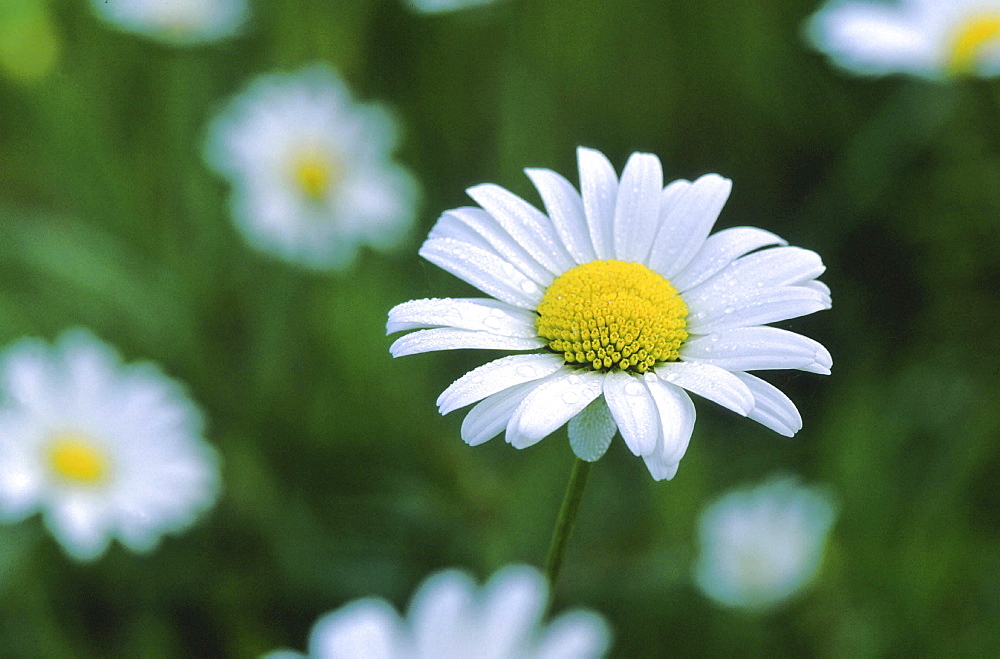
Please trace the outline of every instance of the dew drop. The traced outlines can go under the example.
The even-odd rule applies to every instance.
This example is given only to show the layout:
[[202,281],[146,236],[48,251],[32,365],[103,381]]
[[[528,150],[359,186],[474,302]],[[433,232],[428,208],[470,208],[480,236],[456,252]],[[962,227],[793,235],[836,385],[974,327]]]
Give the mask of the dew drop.
[[733,313],[734,309],[733,307],[728,307],[724,309],[724,312],[725,314],[729,314]]
[[678,376],[676,373],[671,373],[667,374],[665,379],[669,382],[673,382],[677,380]]
[[501,319],[500,319],[495,316],[487,316],[482,321],[485,326],[492,329],[498,329],[501,327],[502,323]]
[[536,293],[538,290],[538,286],[533,282],[529,280],[521,280],[520,287],[522,291],[529,294]]
[[642,385],[634,381],[630,381],[625,385],[624,390],[627,395],[634,396],[639,396],[643,393],[643,389]]
[[521,377],[528,378],[536,377],[535,376],[537,372],[534,366],[526,364],[522,364],[516,368],[516,374]]
[[571,375],[567,377],[567,383],[571,385],[578,385],[580,382],[580,377],[576,375]]
[[570,405],[574,405],[580,400],[580,396],[575,392],[571,391],[567,391],[562,394],[562,399],[565,404]]

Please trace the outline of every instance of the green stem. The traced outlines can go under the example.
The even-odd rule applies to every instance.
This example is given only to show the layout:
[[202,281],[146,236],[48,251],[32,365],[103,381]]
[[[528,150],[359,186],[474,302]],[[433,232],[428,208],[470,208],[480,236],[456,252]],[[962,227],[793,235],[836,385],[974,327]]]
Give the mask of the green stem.
[[550,601],[564,559],[570,535],[578,512],[587,478],[591,467],[591,463],[577,458],[572,470],[567,488],[553,533],[545,563],[545,574],[550,590]]

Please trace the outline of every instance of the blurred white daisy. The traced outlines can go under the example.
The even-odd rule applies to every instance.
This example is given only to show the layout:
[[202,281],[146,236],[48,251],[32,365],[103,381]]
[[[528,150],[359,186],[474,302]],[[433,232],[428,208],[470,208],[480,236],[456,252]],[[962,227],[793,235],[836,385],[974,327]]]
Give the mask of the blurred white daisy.
[[204,441],[202,416],[181,387],[152,364],[123,365],[117,352],[84,330],[71,330],[63,334],[53,347],[38,339],[21,339],[0,354],[0,385],[4,399],[0,409],[0,519],[14,522],[40,510],[49,529],[72,558],[91,561],[103,553],[113,537],[135,552],[151,551],[163,534],[183,530],[214,503],[220,485],[216,452]]
[[407,4],[416,11],[429,14],[442,13],[454,11],[462,9],[492,4],[496,0],[406,0]]
[[832,0],[813,16],[808,25],[808,35],[815,47],[826,53],[841,67],[862,74],[880,75],[898,72],[932,78],[951,75],[971,74],[989,76],[1000,74],[1000,0],[900,0],[891,4],[858,0]]
[[394,307],[389,314],[387,332],[424,328],[395,340],[390,350],[394,356],[458,348],[533,351],[489,362],[455,381],[437,400],[442,414],[476,402],[462,424],[462,438],[471,445],[483,443],[506,429],[506,441],[519,449],[533,445],[568,422],[569,442],[578,457],[593,462],[603,455],[617,430],[656,480],[672,478],[687,447],[696,420],[689,390],[791,437],[801,426],[801,417],[790,400],[775,387],[745,371],[763,369],[795,369],[829,374],[831,355],[817,342],[789,331],[763,325],[830,308],[830,290],[815,278],[825,270],[817,253],[786,245],[778,236],[756,228],[736,227],[708,235],[730,191],[731,182],[715,174],[663,186],[661,164],[654,155],[632,154],[619,181],[610,162],[598,151],[582,148],[578,152],[582,195],[562,176],[545,169],[526,169],[546,205],[547,215],[501,187],[485,184],[467,190],[481,208],[464,207],[443,213],[419,254],[495,298],[414,300]]
[[[497,572],[484,587],[479,588],[471,577],[462,571],[450,570],[437,573],[425,580],[412,599],[406,617],[400,617],[390,603],[377,597],[356,600],[320,618],[310,634],[308,657],[315,659],[343,659],[361,657],[373,659],[463,659],[474,657],[485,659],[520,658],[580,659],[603,656],[610,644],[610,633],[604,620],[596,614],[581,610],[565,612],[547,625],[541,619],[546,605],[547,587],[541,573],[529,566],[509,566]],[[279,651],[267,656],[271,659],[302,657],[298,653]]]
[[380,106],[358,104],[338,76],[326,67],[315,66],[294,74],[277,74],[260,77],[230,103],[210,126],[206,150],[207,163],[233,183],[232,211],[238,228],[255,247],[304,266],[320,269],[347,269],[361,245],[366,244],[380,250],[392,249],[401,241],[414,219],[417,190],[413,177],[390,158],[397,141],[396,121]]
[[780,604],[799,592],[813,579],[819,568],[827,538],[835,518],[835,507],[823,490],[800,485],[792,478],[782,477],[767,482],[749,491],[732,491],[713,503],[703,512],[700,522],[701,551],[695,568],[695,581],[706,595],[725,606],[764,610]]
[[248,18],[248,8],[246,0],[92,0],[95,11],[102,19],[124,31],[135,33],[167,44],[183,46],[213,42],[233,36],[241,30]]

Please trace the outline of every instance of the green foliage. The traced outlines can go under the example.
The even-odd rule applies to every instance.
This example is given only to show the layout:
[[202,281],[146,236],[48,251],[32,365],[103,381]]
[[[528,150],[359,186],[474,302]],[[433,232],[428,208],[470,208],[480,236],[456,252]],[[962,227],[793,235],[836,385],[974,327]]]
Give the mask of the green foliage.
[[[601,148],[619,168],[634,149],[657,153],[670,180],[715,171],[733,179],[735,188],[718,226],[759,225],[824,256],[834,310],[783,325],[824,342],[835,357],[832,377],[780,372],[772,378],[800,405],[806,427],[790,441],[701,400],[693,442],[673,482],[655,483],[619,440],[593,470],[556,598],[557,606],[589,606],[607,615],[616,632],[616,656],[771,654],[780,656],[989,655],[999,641],[1000,529],[997,379],[1000,373],[997,239],[1000,213],[1000,86],[980,80],[941,85],[898,78],[856,80],[834,70],[801,40],[801,24],[816,2],[712,0],[699,2],[501,0],[491,7],[438,16],[416,16],[399,0],[258,2],[246,35],[216,45],[177,50],[109,29],[82,0],[54,0],[0,13],[0,36],[15,19],[54,33],[58,60],[47,73],[0,72],[0,345],[27,334],[51,339],[69,326],[86,326],[134,360],[153,360],[186,385],[209,419],[209,439],[223,455],[224,496],[214,510],[188,533],[168,538],[148,557],[115,546],[93,566],[71,563],[35,518],[0,531],[0,656],[250,656],[281,646],[301,648],[317,616],[359,595],[381,595],[403,607],[417,582],[440,566],[465,566],[482,578],[508,562],[541,563],[573,458],[564,433],[520,452],[497,440],[473,450],[459,440],[460,413],[440,419],[433,404],[438,393],[482,356],[441,352],[392,361],[383,331],[387,309],[411,298],[468,294],[468,287],[418,259],[416,249],[440,211],[466,203],[464,188],[489,180],[535,200],[522,167],[549,167],[575,180],[575,146]],[[420,223],[406,246],[391,257],[365,252],[350,273],[307,273],[249,249],[230,223],[226,187],[200,160],[205,123],[256,74],[297,68],[316,60],[336,66],[360,98],[386,103],[405,126],[401,157],[424,187]],[[760,480],[777,470],[796,472],[837,492],[840,512],[822,574],[810,590],[778,612],[759,616],[717,609],[690,585],[697,516],[708,501],[731,486]]]

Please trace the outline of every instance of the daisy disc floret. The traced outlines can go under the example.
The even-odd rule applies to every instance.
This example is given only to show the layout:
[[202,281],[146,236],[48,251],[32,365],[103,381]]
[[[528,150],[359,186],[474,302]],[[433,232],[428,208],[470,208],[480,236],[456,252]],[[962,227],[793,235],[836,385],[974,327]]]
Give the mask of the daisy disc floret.
[[899,0],[890,4],[865,0],[832,0],[813,16],[808,25],[808,35],[816,48],[826,53],[840,66],[855,73],[875,75],[903,73],[930,78],[942,78],[965,75],[995,76],[1000,74],[1000,2],[993,0]]
[[[400,616],[389,602],[379,598],[367,598],[354,601],[321,617],[310,634],[308,658],[317,659],[352,659],[360,657],[383,659],[456,659],[472,657],[487,659],[585,659],[603,656],[611,643],[608,626],[599,615],[583,610],[564,612],[548,624],[542,621],[548,590],[543,577],[535,568],[512,564],[500,570],[483,586],[479,587],[468,574],[459,570],[447,570],[429,576],[414,595],[405,616]],[[304,656],[290,651],[277,651],[265,656],[269,659],[288,659]]]
[[151,551],[163,534],[183,530],[214,503],[220,485],[216,452],[203,440],[202,416],[180,386],[150,364],[124,365],[115,351],[82,329],[65,333],[53,347],[34,339],[21,339],[0,354],[0,385],[4,401],[0,407],[0,520],[13,522],[40,511],[48,528],[70,556],[81,561],[97,559],[115,537],[135,552]]
[[656,362],[675,361],[679,356],[679,348],[688,335],[684,329],[687,310],[683,300],[669,281],[641,264],[612,260],[597,260],[573,268],[554,279],[538,306],[536,325],[539,336],[547,341],[551,350],[562,355],[567,364],[577,364],[601,371],[619,370],[646,373]]
[[238,229],[253,247],[293,263],[317,270],[343,270],[350,267],[362,245],[385,251],[395,248],[413,223],[418,186],[408,172],[391,158],[397,142],[396,120],[380,106],[357,103],[342,80],[330,69],[317,65],[295,73],[262,75],[236,96],[210,124],[205,152],[207,163],[232,184],[231,212]]
[[580,192],[561,176],[544,168],[526,170],[542,197],[546,213],[495,184],[475,186],[467,191],[480,206],[445,211],[419,253],[492,297],[488,298],[426,299],[402,303],[389,312],[388,332],[416,330],[396,340],[390,349],[394,357],[436,350],[467,348],[525,351],[478,367],[452,384],[437,400],[442,414],[475,403],[462,424],[462,439],[475,446],[503,432],[507,441],[519,449],[532,445],[567,423],[573,452],[586,461],[599,460],[618,431],[631,451],[642,458],[656,480],[672,478],[687,447],[695,422],[695,409],[687,392],[694,392],[789,437],[802,427],[796,407],[778,389],[746,371],[790,368],[828,374],[833,359],[822,345],[801,335],[767,325],[831,307],[829,289],[816,279],[825,269],[815,252],[789,246],[773,233],[750,227],[735,227],[709,235],[730,191],[731,182],[715,174],[663,185],[661,164],[654,155],[636,153],[629,160],[619,180],[610,162],[596,150],[579,149]]

